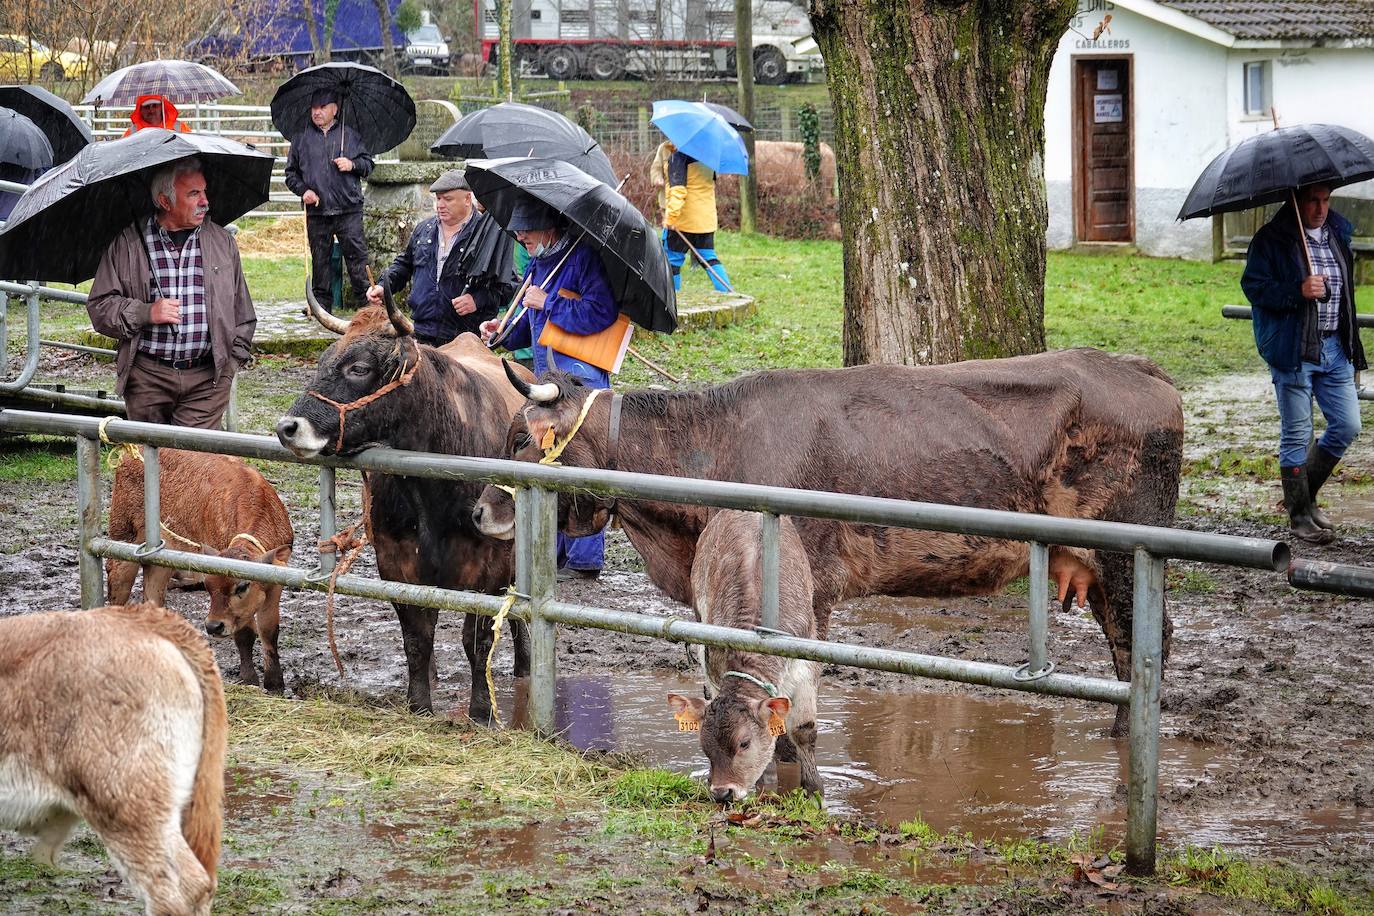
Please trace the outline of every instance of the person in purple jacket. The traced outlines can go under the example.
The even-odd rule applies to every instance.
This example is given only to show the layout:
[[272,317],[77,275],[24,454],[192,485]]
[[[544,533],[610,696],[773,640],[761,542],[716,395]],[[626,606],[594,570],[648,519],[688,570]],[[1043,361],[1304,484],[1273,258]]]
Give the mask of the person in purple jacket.
[[[507,226],[531,256],[524,275],[529,281],[522,298],[524,310],[513,322],[499,342],[506,349],[533,348],[534,371],[538,377],[553,369],[577,375],[589,388],[610,388],[609,374],[603,369],[538,343],[547,322],[564,331],[576,335],[591,335],[608,329],[620,315],[602,262],[591,244],[576,244],[581,233],[570,231],[565,217],[537,201],[525,199],[516,205]],[[604,561],[604,532],[582,538],[558,537],[560,578],[598,578]],[[482,340],[490,343],[500,323],[494,319],[481,324]]]

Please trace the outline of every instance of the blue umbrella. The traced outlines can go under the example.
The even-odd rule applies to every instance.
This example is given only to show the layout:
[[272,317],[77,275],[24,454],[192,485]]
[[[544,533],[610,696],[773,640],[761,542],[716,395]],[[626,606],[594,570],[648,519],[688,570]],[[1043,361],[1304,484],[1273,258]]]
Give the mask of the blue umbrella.
[[719,174],[748,174],[749,166],[746,148],[738,132],[719,114],[700,103],[676,100],[654,101],[652,122],[665,134],[678,150],[695,159]]

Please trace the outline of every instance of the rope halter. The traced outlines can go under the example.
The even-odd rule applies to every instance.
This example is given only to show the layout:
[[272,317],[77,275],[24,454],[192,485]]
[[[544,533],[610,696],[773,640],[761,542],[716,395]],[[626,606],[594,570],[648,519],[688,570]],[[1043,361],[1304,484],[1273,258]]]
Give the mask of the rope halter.
[[339,432],[335,447],[336,453],[341,452],[345,433],[346,415],[348,411],[361,408],[377,400],[398,388],[409,384],[413,379],[421,361],[419,347],[415,346],[415,360],[407,367],[403,356],[401,367],[401,373],[395,378],[370,394],[348,403],[342,403],[332,400],[316,391],[308,389],[306,393],[336,408],[339,414]]

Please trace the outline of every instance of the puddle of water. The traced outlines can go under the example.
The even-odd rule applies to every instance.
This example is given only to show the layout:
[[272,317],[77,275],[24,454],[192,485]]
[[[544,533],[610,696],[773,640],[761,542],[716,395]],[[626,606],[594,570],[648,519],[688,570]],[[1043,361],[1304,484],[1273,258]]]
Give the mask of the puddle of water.
[[[823,685],[818,712],[818,762],[826,784],[826,804],[833,813],[863,815],[894,825],[918,816],[940,832],[953,829],[986,839],[1034,836],[1057,838],[1102,827],[1108,838],[1120,838],[1124,827],[1127,744],[1107,736],[1114,715],[1111,707],[1074,703],[1040,706],[1018,697],[992,699],[943,694],[897,694],[850,686]],[[700,683],[680,675],[627,671],[616,676],[580,675],[560,679],[556,704],[556,726],[576,747],[641,753],[649,763],[704,778],[706,764],[694,737],[677,732],[664,698],[668,692],[698,693]],[[1353,808],[1303,813],[1262,806],[1231,805],[1224,815],[1202,810],[1160,811],[1161,837],[1167,841],[1268,850],[1346,841],[1365,846],[1374,840],[1374,810]],[[1163,739],[1160,751],[1160,791],[1226,778],[1243,763],[1237,753],[1187,740]],[[507,709],[513,703],[512,691],[503,691]]]

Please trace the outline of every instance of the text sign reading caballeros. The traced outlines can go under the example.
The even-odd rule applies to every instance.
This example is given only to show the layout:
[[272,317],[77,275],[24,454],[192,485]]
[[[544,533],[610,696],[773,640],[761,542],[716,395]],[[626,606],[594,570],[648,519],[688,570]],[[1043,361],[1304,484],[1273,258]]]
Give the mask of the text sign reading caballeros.
[[1113,37],[1112,30],[1115,4],[1106,0],[1079,0],[1078,8],[1070,24],[1070,30],[1079,36],[1074,43],[1075,50],[1122,50],[1130,48],[1130,39]]

